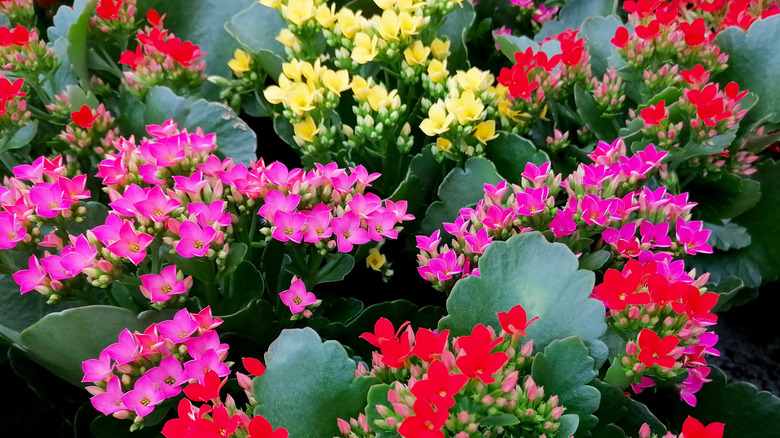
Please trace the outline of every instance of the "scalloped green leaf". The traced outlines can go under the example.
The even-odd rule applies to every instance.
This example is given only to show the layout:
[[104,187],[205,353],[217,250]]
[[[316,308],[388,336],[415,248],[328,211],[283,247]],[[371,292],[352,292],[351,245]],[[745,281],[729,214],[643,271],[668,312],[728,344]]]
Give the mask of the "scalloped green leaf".
[[499,137],[489,142],[485,150],[486,158],[493,162],[499,174],[508,180],[509,182],[519,184],[522,178],[521,175],[525,169],[525,165],[529,162],[540,165],[550,160],[546,152],[537,149],[535,145],[529,140],[516,134],[505,132],[500,132]]
[[720,225],[704,222],[704,228],[712,231],[707,243],[720,250],[727,251],[731,249],[738,249],[746,247],[751,244],[751,239],[745,228],[730,222],[726,222]]
[[438,229],[442,228],[442,223],[454,221],[459,210],[467,205],[474,204],[484,197],[484,183],[496,184],[503,179],[492,162],[485,158],[479,157],[472,157],[465,162],[465,169],[455,168],[445,177],[438,189],[438,196],[440,200],[432,203],[427,210],[420,230],[425,234],[429,234]]
[[253,381],[254,398],[260,402],[254,413],[264,416],[276,427],[285,427],[292,436],[304,436],[312,438],[331,438],[339,433],[336,419],[355,417],[366,408],[369,387],[380,382],[376,378],[365,376],[355,378],[356,363],[351,359],[341,344],[335,341],[322,341],[318,334],[310,328],[286,330],[271,344],[265,356],[266,372]]
[[116,342],[120,332],[125,329],[133,330],[144,330],[135,313],[127,309],[111,306],[96,305],[69,309],[46,315],[36,323],[21,332],[19,336],[19,345],[37,362],[57,375],[78,386],[83,376],[81,365],[82,361],[97,357],[106,346]]
[[438,35],[445,35],[451,43],[451,54],[448,58],[448,65],[454,69],[467,69],[469,66],[468,51],[466,45],[466,38],[469,31],[472,27],[476,18],[476,13],[471,2],[464,2],[452,12],[445,16],[444,22],[438,32]]
[[700,177],[696,178],[683,188],[690,193],[691,198],[698,203],[694,211],[699,218],[706,221],[715,222],[727,218],[732,218],[741,214],[753,207],[761,198],[760,183],[732,174],[724,174],[714,179],[710,177]]
[[718,33],[714,41],[729,57],[727,70],[718,76],[718,80],[724,84],[730,81],[735,81],[739,84],[741,89],[747,89],[757,94],[759,99],[756,105],[748,114],[747,118],[754,121],[768,116],[770,121],[775,123],[780,121],[780,88],[766,85],[780,83],[780,46],[776,43],[780,38],[780,16],[772,16],[765,19],[758,20],[751,25],[747,32],[736,26],[729,27]]
[[686,262],[701,272],[710,272],[712,282],[718,282],[731,275],[739,277],[743,280],[746,288],[756,288],[766,281],[771,281],[780,277],[780,253],[777,249],[780,245],[780,223],[777,219],[780,215],[780,187],[777,183],[780,178],[780,163],[768,159],[756,166],[757,172],[752,176],[754,181],[760,183],[761,197],[754,207],[742,214],[733,218],[732,222],[747,229],[751,239],[751,244],[745,248],[707,255],[699,255]]
[[558,395],[560,404],[565,407],[566,414],[575,414],[579,416],[578,432],[583,432],[595,426],[599,420],[592,414],[598,409],[601,397],[598,389],[588,385],[595,377],[594,361],[589,355],[588,349],[581,340],[575,337],[552,341],[543,351],[535,356],[532,367],[531,374],[535,382],[544,388],[545,394],[550,395]]
[[[281,30],[288,26],[276,10],[255,2],[250,6],[234,15],[224,26],[226,31],[241,45],[256,55],[259,64],[263,70],[276,80],[281,72],[281,65],[288,58],[284,46],[276,38]],[[262,23],[262,26],[257,26],[257,23]]]
[[471,276],[457,282],[447,300],[448,315],[439,322],[439,329],[451,329],[453,337],[469,334],[477,324],[483,324],[501,330],[496,313],[506,311],[518,304],[522,305],[530,318],[537,317],[541,318],[527,328],[528,338],[534,340],[535,351],[541,351],[554,340],[577,336],[583,340],[598,363],[606,359],[606,345],[598,339],[606,329],[603,303],[590,297],[596,279],[592,272],[578,269],[578,259],[564,244],[547,242],[539,232],[516,235],[505,242],[495,242],[487,249],[479,264],[480,276]]

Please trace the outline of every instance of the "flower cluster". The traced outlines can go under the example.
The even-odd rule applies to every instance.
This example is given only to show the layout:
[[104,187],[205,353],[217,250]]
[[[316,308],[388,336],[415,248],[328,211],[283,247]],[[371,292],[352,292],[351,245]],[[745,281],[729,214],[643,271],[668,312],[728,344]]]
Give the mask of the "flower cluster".
[[[340,431],[346,436],[374,437],[373,431],[397,431],[403,438],[454,436],[460,438],[484,436],[498,429],[481,420],[487,417],[510,415],[518,419],[518,423],[503,426],[503,432],[512,436],[537,436],[555,433],[559,427],[559,420],[565,408],[559,405],[557,395],[545,394],[544,389],[536,384],[530,375],[532,340],[520,346],[520,338],[524,337],[526,327],[537,319],[529,321],[522,306],[515,306],[508,312],[498,313],[502,331],[498,337],[493,330],[478,324],[470,335],[452,339],[453,349],[449,348],[449,331],[436,332],[420,328],[415,335],[405,323],[396,333],[390,321],[381,318],[376,324],[374,333],[364,333],[361,337],[381,350],[374,353],[372,374],[388,381],[395,381],[387,390],[388,403],[375,405],[380,418],[368,425],[363,416],[354,421],[339,420]],[[464,400],[470,400],[469,409],[464,409]]]
[[131,333],[127,328],[119,336],[118,342],[105,348],[98,359],[91,359],[83,362],[84,377],[82,381],[92,383],[87,389],[93,396],[90,401],[96,409],[106,415],[112,415],[118,418],[132,418],[137,424],[154,411],[155,407],[167,399],[179,395],[182,391],[182,386],[188,382],[196,382],[201,385],[210,385],[213,377],[217,380],[230,374],[229,365],[224,362],[228,352],[228,345],[221,342],[215,329],[223,322],[218,318],[212,318],[211,309],[207,307],[198,313],[191,313],[184,309],[177,312],[173,319],[153,324],[142,332]]
[[119,137],[119,130],[112,115],[101,102],[94,110],[87,105],[83,105],[78,111],[70,111],[71,101],[66,91],[55,97],[55,102],[46,106],[49,111],[56,115],[67,114],[71,120],[65,127],[57,136],[64,153],[83,157],[96,155],[103,157],[110,152],[115,152],[114,143]]
[[316,169],[306,173],[297,169],[290,173],[283,184],[276,184],[276,188],[269,187],[264,197],[264,203],[257,212],[269,224],[260,230],[270,239],[299,244],[310,243],[323,252],[331,250],[346,253],[352,251],[354,246],[374,241],[379,242],[385,238],[396,239],[400,228],[395,225],[414,218],[406,212],[407,202],[383,201],[376,195],[364,191],[380,174],[369,174],[363,166],[348,170],[338,168],[334,162],[325,166],[315,163]]
[[24,79],[18,78],[12,82],[6,78],[4,74],[0,72],[0,131],[10,128],[20,127],[25,125],[31,120],[31,113],[27,108],[27,100],[21,99],[27,95],[22,89],[24,83]]
[[29,30],[21,25],[12,30],[4,26],[0,26],[0,69],[15,71],[16,76],[27,75],[32,79],[38,80],[37,74],[49,74],[57,65],[57,60],[52,47],[48,46],[45,41],[40,40],[36,29]]
[[642,263],[631,259],[621,271],[611,269],[606,272],[603,283],[595,287],[593,295],[604,303],[609,312],[608,323],[619,333],[627,337],[626,354],[613,365],[632,381],[632,386],[636,392],[655,384],[655,380],[665,380],[687,373],[687,378],[678,387],[681,399],[695,407],[696,401],[695,394],[707,380],[706,354],[719,355],[714,346],[719,336],[706,330],[708,326],[714,325],[718,317],[710,312],[718,301],[718,294],[706,291],[703,286],[709,278],[708,273],[696,278],[684,272],[682,261],[670,262],[663,261]]
[[517,21],[527,21],[529,17],[534,20],[531,23],[534,29],[538,30],[542,25],[553,18],[560,8],[558,6],[548,7],[541,2],[535,2],[532,0],[510,0],[511,4],[519,8]]
[[32,25],[35,20],[35,7],[34,0],[0,0],[0,13],[6,16],[12,24]]
[[[654,191],[645,187],[640,189],[638,184],[659,168],[666,153],[658,151],[651,145],[630,158],[625,155],[625,144],[619,139],[611,144],[600,142],[596,150],[589,156],[595,164],[582,165],[561,183],[561,176],[551,171],[550,162],[538,167],[532,163],[527,163],[521,185],[511,185],[504,181],[496,185],[485,184],[485,197],[473,208],[463,208],[455,222],[443,224],[445,231],[454,237],[451,246],[441,244],[441,234],[438,230],[430,236],[417,236],[419,273],[438,289],[448,291],[459,278],[478,274],[478,260],[494,240],[505,240],[522,232],[541,231],[579,252],[583,250],[582,240],[601,233],[603,239],[597,247],[608,245],[616,264],[634,258],[647,259],[680,257],[686,254],[711,253],[712,249],[706,242],[710,232],[702,229],[702,222],[688,222],[694,203],[688,202],[687,194],[671,195],[663,187]],[[563,186],[569,200],[556,208],[556,198]]]
[[188,41],[183,41],[175,36],[163,27],[164,16],[160,16],[156,11],[150,10],[147,15],[147,20],[150,26],[136,34],[139,44],[134,51],[126,51],[122,53],[119,63],[128,66],[133,70],[124,72],[125,84],[130,91],[139,96],[144,96],[152,87],[162,85],[167,86],[175,90],[187,90],[196,88],[204,81],[205,62],[201,59],[204,54],[200,52],[200,47]]
[[135,25],[136,0],[99,0],[96,5],[95,11],[95,15],[90,17],[90,29],[102,33],[108,33],[115,30],[119,31],[130,32],[134,29]]
[[[724,423],[713,422],[706,426],[696,419],[690,416],[683,422],[682,430],[678,437],[683,438],[722,438],[724,433]],[[639,438],[659,438],[657,435],[653,434],[648,424],[644,422],[638,432]],[[677,438],[677,436],[669,432],[661,438]]]

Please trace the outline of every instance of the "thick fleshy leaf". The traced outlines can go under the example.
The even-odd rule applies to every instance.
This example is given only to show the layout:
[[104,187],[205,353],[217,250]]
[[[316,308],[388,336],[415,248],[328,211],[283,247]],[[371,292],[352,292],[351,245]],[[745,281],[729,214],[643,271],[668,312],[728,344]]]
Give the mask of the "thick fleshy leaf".
[[[512,63],[516,63],[514,54],[521,51],[524,52],[527,48],[532,47],[536,53],[540,48],[538,43],[525,36],[503,35],[494,35],[495,42],[499,47],[501,51]],[[545,42],[540,49],[545,52],[549,57],[562,53],[559,42],[556,40]]]
[[19,336],[19,346],[37,362],[69,382],[78,385],[83,376],[81,365],[82,361],[98,357],[101,351],[107,346],[116,342],[120,332],[125,329],[133,330],[144,330],[135,313],[126,309],[112,306],[96,305],[75,308],[49,314],[33,325],[21,332]]
[[63,5],[58,10],[53,19],[53,26],[48,28],[48,36],[50,41],[54,41],[64,37],[67,41],[66,54],[71,68],[83,86],[89,87],[89,74],[87,68],[87,32],[89,25],[89,19],[93,14],[97,0],[76,0],[72,7]]
[[751,239],[751,244],[742,249],[716,253],[712,255],[699,255],[686,262],[701,272],[709,272],[714,283],[732,275],[742,278],[748,288],[758,287],[762,282],[775,280],[780,274],[780,253],[777,249],[780,245],[780,223],[777,219],[780,215],[780,187],[777,183],[780,178],[780,163],[768,159],[756,166],[757,171],[753,176],[755,181],[761,184],[761,198],[754,207],[742,214],[733,218],[732,222],[747,229]]
[[432,203],[427,210],[421,228],[422,233],[429,234],[442,227],[442,222],[451,222],[456,219],[459,209],[478,202],[484,195],[484,183],[496,184],[502,180],[496,169],[495,165],[490,161],[481,157],[473,157],[466,160],[465,169],[455,168],[444,179],[438,189],[438,196],[440,200]]
[[265,417],[276,427],[285,427],[292,436],[304,436],[314,438],[331,438],[338,434],[337,419],[355,417],[365,408],[369,387],[380,382],[375,378],[366,376],[355,378],[356,363],[348,356],[344,348],[336,341],[323,342],[317,333],[311,328],[284,330],[265,355],[266,372],[253,381],[254,398],[260,402],[254,412]]
[[574,0],[565,2],[560,11],[556,19],[547,21],[542,27],[534,39],[539,41],[566,31],[568,29],[578,30],[587,18],[597,16],[606,16],[616,13],[619,3],[614,0]]
[[413,157],[408,168],[405,178],[390,197],[394,201],[406,200],[408,204],[407,211],[415,216],[414,225],[408,225],[404,222],[404,227],[413,230],[421,222],[424,211],[424,207],[429,204],[429,200],[433,192],[436,183],[440,177],[440,165],[435,160],[430,149],[424,148],[422,152]]
[[9,343],[19,343],[19,335],[22,331],[35,323],[47,314],[67,309],[79,305],[79,302],[61,302],[54,305],[46,304],[47,299],[34,291],[21,296],[19,287],[10,275],[0,274],[0,339],[5,338]]
[[105,224],[105,221],[108,215],[108,209],[105,204],[95,201],[89,201],[78,204],[86,208],[86,213],[80,222],[71,221],[66,224],[67,233],[76,236],[101,225]]
[[171,118],[179,125],[179,129],[186,129],[193,133],[199,127],[206,133],[215,133],[217,137],[217,153],[232,158],[236,163],[240,162],[248,165],[250,160],[256,159],[257,137],[253,130],[226,105],[216,102],[194,98],[186,99],[177,95],[167,87],[155,87],[149,93],[144,104],[126,92],[121,96],[120,103],[123,113],[128,115],[120,120],[124,132],[135,134],[137,138],[145,135],[146,126],[152,124],[160,124]]
[[575,337],[571,337],[561,340],[555,340],[545,347],[543,352],[536,355],[533,362],[531,374],[536,384],[543,387],[546,395],[558,395],[560,404],[565,407],[565,412],[569,414],[575,414],[580,417],[578,432],[584,432],[597,424],[598,420],[593,414],[599,408],[600,398],[600,392],[595,388],[588,385],[596,375],[594,368],[594,361],[589,355],[588,349],[581,340]]
[[443,24],[439,30],[438,35],[445,35],[451,43],[450,50],[451,54],[447,60],[449,69],[469,69],[468,51],[466,45],[466,37],[474,22],[476,17],[474,7],[471,2],[463,2],[455,10],[446,16]]
[[10,135],[6,135],[2,138],[0,138],[0,152],[5,152],[11,150],[18,149],[28,145],[34,138],[38,130],[38,120],[33,120],[21,128],[18,129]]
[[545,151],[538,150],[534,144],[529,140],[516,134],[505,132],[500,132],[499,137],[489,142],[485,150],[487,158],[493,162],[499,174],[512,183],[519,184],[522,178],[521,175],[525,169],[525,165],[529,162],[540,165],[550,160]]
[[718,301],[713,310],[713,312],[720,312],[725,311],[732,307],[737,302],[733,299],[744,289],[744,282],[740,278],[733,276],[729,276],[717,284],[709,283],[706,286],[708,291],[718,293],[719,297]]
[[[190,41],[200,46],[202,53],[206,53],[206,73],[210,75],[231,76],[231,71],[226,63],[233,57],[234,50],[240,46],[222,26],[237,13],[254,3],[254,0],[196,0],[139,0],[139,12],[144,14],[150,9],[155,9],[161,14],[166,13],[165,26],[179,38]],[[220,88],[206,81],[201,91],[210,99],[215,100],[219,98]],[[259,24],[264,22],[257,22],[251,27],[255,29],[262,28]]]
[[730,81],[736,81],[742,89],[747,89],[757,94],[759,98],[758,102],[746,117],[751,120],[757,120],[768,116],[770,121],[775,122],[780,121],[780,88],[766,85],[780,82],[780,45],[776,44],[780,37],[780,16],[772,16],[765,19],[758,20],[751,25],[747,33],[737,26],[731,26],[718,33],[715,42],[723,51],[729,55],[728,68],[725,72],[718,76],[718,80],[724,84]]
[[588,41],[586,45],[590,54],[591,64],[591,68],[594,76],[600,79],[602,75],[608,71],[610,66],[610,58],[614,59],[618,57],[617,49],[610,41],[614,36],[616,29],[623,24],[614,16],[600,17],[602,16],[592,16],[583,21],[581,27],[581,34],[584,39]]
[[732,218],[741,214],[753,207],[761,198],[760,183],[732,174],[725,174],[715,179],[708,177],[698,177],[685,186],[684,190],[689,192],[692,200],[699,203],[693,211],[700,219],[713,222],[728,218]]
[[453,336],[467,335],[478,324],[485,324],[501,330],[496,313],[506,311],[518,304],[522,305],[530,318],[537,317],[541,318],[527,328],[528,338],[534,340],[535,351],[541,351],[554,340],[577,336],[583,340],[598,364],[606,358],[606,345],[598,339],[606,329],[603,303],[589,297],[594,287],[594,276],[592,272],[578,269],[578,260],[564,244],[547,242],[540,233],[528,233],[512,237],[507,242],[493,242],[479,261],[480,277],[472,276],[457,282],[446,302],[448,314],[439,324],[439,329],[451,329]]
[[[276,39],[279,34],[280,30],[287,27],[286,23],[280,16],[277,10],[268,7],[255,2],[246,9],[235,14],[224,26],[226,30],[242,47],[256,55],[262,69],[276,81],[281,71],[281,65],[288,59],[284,46]],[[260,22],[263,26],[257,26]]]
[[600,140],[610,143],[618,137],[616,124],[613,124],[613,120],[609,118],[603,117],[603,112],[598,109],[595,99],[591,92],[583,90],[579,85],[575,85],[574,93],[577,111],[583,122],[594,134]]
[[714,248],[725,251],[732,249],[739,249],[750,245],[751,239],[745,228],[731,222],[727,222],[722,225],[718,225],[706,222],[705,221],[704,228],[710,230],[711,232],[708,242]]

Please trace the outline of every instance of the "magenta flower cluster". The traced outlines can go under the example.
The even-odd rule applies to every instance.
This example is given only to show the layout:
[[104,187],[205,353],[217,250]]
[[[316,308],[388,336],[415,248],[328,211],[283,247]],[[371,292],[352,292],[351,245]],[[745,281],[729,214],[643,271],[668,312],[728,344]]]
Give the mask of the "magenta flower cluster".
[[180,395],[183,386],[189,382],[197,382],[204,386],[206,373],[212,371],[222,378],[230,373],[228,365],[224,361],[228,352],[228,344],[221,343],[215,328],[222,323],[221,319],[212,317],[211,308],[207,307],[198,313],[190,313],[185,309],[178,311],[173,319],[153,324],[142,333],[132,333],[126,329],[120,333],[117,343],[112,344],[105,348],[98,358],[84,361],[82,365],[84,376],[82,382],[93,383],[87,388],[92,394],[91,403],[101,413],[121,418],[145,417],[154,411],[155,407],[167,399]]

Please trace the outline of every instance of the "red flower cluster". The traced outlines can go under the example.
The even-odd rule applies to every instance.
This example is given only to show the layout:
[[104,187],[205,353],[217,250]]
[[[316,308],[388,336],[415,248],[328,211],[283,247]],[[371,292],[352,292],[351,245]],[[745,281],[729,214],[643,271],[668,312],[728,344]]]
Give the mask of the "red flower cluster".
[[0,73],[0,116],[5,115],[8,110],[6,106],[9,101],[16,100],[13,98],[19,97],[19,98],[23,97],[27,94],[21,90],[24,80],[20,78],[12,82]]
[[385,318],[381,318],[375,323],[374,333],[365,332],[360,337],[381,350],[375,354],[375,362],[379,362],[391,368],[401,368],[408,364],[409,359],[414,355],[424,362],[429,363],[440,358],[447,345],[449,330],[445,330],[438,334],[428,329],[420,328],[415,335],[411,328],[408,321],[401,325],[396,333],[392,323]]
[[16,26],[12,31],[8,27],[2,26],[0,29],[0,47],[17,46],[24,46],[29,43],[30,35],[29,31],[24,26]]

